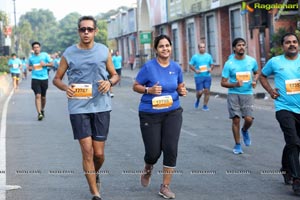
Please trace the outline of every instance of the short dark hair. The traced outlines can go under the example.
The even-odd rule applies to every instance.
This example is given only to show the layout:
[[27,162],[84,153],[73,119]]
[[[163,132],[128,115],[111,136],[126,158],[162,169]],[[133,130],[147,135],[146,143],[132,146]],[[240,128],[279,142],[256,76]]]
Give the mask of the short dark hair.
[[97,22],[96,19],[92,16],[83,16],[79,18],[78,21],[78,28],[80,28],[80,23],[85,20],[92,20],[94,24],[94,28],[98,27],[97,26]]
[[239,38],[235,38],[232,43],[232,47],[235,47],[238,43],[242,41],[243,42],[246,44],[246,42],[243,38],[237,37]]
[[296,34],[292,33],[287,33],[283,35],[281,39],[281,45],[283,45],[285,38],[286,37],[291,36],[295,36],[299,44],[299,40]]
[[169,36],[162,34],[163,35],[158,35],[160,36],[155,37],[154,44],[154,49],[157,49],[159,41],[163,39],[167,39],[170,45],[172,46],[172,43],[170,38],[169,37]]
[[34,42],[33,42],[31,46],[32,46],[33,49],[34,45],[39,45],[40,46],[42,45],[38,42],[36,41]]
[[16,56],[17,56],[16,53],[12,53],[11,56],[11,57]]

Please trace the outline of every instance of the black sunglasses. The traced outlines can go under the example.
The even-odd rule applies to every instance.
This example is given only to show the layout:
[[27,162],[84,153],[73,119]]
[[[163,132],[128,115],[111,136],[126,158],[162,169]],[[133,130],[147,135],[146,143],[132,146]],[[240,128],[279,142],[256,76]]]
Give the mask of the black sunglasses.
[[90,33],[94,31],[95,29],[91,27],[82,27],[78,29],[80,31],[78,32],[85,33],[87,31]]

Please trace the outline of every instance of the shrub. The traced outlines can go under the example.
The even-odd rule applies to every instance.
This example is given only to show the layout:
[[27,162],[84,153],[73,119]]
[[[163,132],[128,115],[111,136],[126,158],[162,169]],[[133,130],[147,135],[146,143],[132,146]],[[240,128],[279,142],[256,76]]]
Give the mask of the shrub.
[[9,57],[7,56],[0,56],[0,73],[7,72],[5,73],[9,73],[9,68],[8,63]]
[[[273,46],[270,50],[270,57],[276,56],[284,53],[282,48],[281,41],[282,36],[287,33],[291,31],[288,31],[284,28],[279,28],[277,32],[276,33],[272,35],[271,39],[272,45]],[[300,32],[299,30],[295,30],[295,32],[294,32],[300,40]]]

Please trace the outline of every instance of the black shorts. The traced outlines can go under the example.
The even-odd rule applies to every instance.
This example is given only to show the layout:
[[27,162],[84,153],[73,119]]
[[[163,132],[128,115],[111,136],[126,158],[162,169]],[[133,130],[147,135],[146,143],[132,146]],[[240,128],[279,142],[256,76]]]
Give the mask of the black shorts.
[[105,141],[107,138],[109,130],[110,118],[110,111],[106,111],[108,112],[89,113],[79,114],[70,114],[70,119],[72,127],[74,138],[79,140],[88,137],[92,137],[93,140],[100,141]]
[[122,68],[118,69],[116,69],[116,71],[120,78],[121,76],[121,74]]
[[12,78],[16,77],[18,79],[20,77],[20,73],[11,73]]
[[37,94],[41,94],[42,97],[45,97],[46,96],[46,92],[48,88],[48,79],[44,80],[32,79],[31,85],[31,89],[34,91],[35,95]]

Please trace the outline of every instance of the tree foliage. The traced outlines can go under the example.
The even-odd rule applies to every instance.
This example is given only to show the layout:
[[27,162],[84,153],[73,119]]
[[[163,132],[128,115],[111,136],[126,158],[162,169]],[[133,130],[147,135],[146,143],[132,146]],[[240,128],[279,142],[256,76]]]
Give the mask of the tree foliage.
[[[50,10],[46,9],[32,9],[31,11],[24,14],[20,18],[17,30],[18,34],[18,38],[21,49],[19,55],[25,56],[30,54],[31,48],[31,44],[34,40],[40,42],[42,46],[42,50],[49,53],[53,53],[58,51],[62,52],[69,46],[78,42],[79,38],[77,28],[78,19],[82,16],[76,12],[70,13],[63,18],[59,21],[56,20],[53,14]],[[104,14],[100,14],[96,16],[97,22],[98,32],[95,38],[95,41],[107,45],[108,38],[107,33],[107,22],[103,19],[107,16]]]

